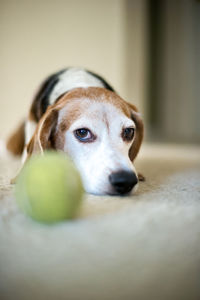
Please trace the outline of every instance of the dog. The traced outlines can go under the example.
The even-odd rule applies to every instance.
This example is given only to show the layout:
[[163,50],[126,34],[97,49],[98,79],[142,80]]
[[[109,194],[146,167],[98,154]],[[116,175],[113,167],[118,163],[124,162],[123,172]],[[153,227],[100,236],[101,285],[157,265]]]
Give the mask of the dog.
[[122,99],[106,81],[100,76],[87,70],[80,68],[67,68],[56,73],[47,78],[40,87],[34,98],[27,118],[7,141],[7,149],[15,155],[22,155],[22,163],[23,165],[32,154],[43,154],[45,150],[52,150],[61,151],[67,154],[74,162],[81,175],[85,191],[89,193],[101,195],[121,195],[133,193],[137,188],[139,180],[144,180],[143,176],[137,173],[133,163],[140,149],[143,138],[144,126],[140,115],[136,107]]

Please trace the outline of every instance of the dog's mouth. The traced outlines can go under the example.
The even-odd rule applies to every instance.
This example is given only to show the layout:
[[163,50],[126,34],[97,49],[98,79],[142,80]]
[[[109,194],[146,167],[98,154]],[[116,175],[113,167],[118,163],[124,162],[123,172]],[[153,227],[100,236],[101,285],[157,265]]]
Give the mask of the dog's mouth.
[[127,197],[132,195],[135,194],[138,189],[138,184],[136,184],[133,188],[129,188],[131,189],[126,191],[127,192],[122,191],[118,191],[118,192],[114,190],[112,190],[105,193],[110,196],[114,196]]
[[109,174],[108,181],[106,189],[102,183],[102,185],[95,188],[86,188],[86,192],[91,193],[89,194],[99,195],[120,196],[128,196],[136,192],[138,185],[139,180],[135,173],[132,171],[119,171],[117,172]]

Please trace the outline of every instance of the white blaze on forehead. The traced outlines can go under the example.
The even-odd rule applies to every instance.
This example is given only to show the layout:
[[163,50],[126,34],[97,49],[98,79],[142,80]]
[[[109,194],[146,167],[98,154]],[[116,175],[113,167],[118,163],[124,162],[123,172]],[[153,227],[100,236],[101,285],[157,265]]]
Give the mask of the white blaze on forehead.
[[[109,103],[96,101],[88,106],[88,102],[89,101],[85,100],[86,105],[84,110],[84,99],[82,103],[83,108],[83,112],[81,116],[71,124],[70,130],[72,131],[79,128],[87,128],[92,130],[93,128],[97,130],[101,135],[101,128],[108,129],[106,130],[110,131],[114,130],[114,132],[118,131],[120,134],[122,128],[131,127],[135,128],[136,127],[134,121],[126,116],[124,114],[121,110],[117,108],[113,105]],[[112,132],[108,133],[112,135]]]
[[72,68],[70,69],[65,71],[61,74],[59,76],[59,80],[57,84],[55,86],[51,94],[50,99],[50,104],[53,104],[55,101],[57,99],[62,95],[68,91],[73,89],[83,87],[81,88],[94,87],[104,87],[104,86],[100,79],[99,79],[95,77],[91,74],[80,68]]

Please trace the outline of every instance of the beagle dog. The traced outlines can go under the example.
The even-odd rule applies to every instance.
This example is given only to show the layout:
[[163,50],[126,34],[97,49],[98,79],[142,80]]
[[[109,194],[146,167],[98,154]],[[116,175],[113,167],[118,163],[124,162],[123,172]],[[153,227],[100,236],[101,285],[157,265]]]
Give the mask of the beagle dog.
[[32,154],[43,154],[45,150],[54,149],[52,150],[61,151],[69,155],[74,162],[81,175],[86,192],[94,194],[102,194],[118,195],[127,194],[135,191],[138,185],[138,181],[143,179],[142,175],[138,175],[133,164],[141,145],[143,137],[143,123],[140,115],[136,107],[122,99],[105,80],[98,75],[84,69],[78,68],[68,68],[50,76],[44,82],[39,89],[33,100],[27,120],[23,123],[9,139],[7,143],[7,149],[17,156],[23,152],[22,159],[23,164]]

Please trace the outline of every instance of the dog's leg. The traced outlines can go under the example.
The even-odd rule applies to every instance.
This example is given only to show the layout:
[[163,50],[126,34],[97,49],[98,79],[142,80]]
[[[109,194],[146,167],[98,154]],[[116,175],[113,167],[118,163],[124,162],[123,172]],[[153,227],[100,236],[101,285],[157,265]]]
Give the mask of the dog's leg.
[[24,122],[20,124],[20,125],[17,129],[9,138],[6,144],[6,146],[7,150],[11,152],[14,155],[18,156],[22,154],[24,148],[25,142],[25,122]]
[[[27,148],[26,146],[32,137],[34,133],[37,123],[33,121],[29,120],[27,120],[27,121],[23,123],[23,127],[22,124],[17,130],[9,139],[7,143],[7,149],[15,155],[22,155],[21,162],[22,160],[22,165],[19,170],[17,174],[14,178],[11,179],[11,184],[17,183],[16,182],[17,178],[19,173],[20,173],[27,158]],[[23,133],[23,137],[22,135]],[[23,143],[22,142],[23,139]],[[23,148],[22,147],[23,144]]]
[[9,153],[6,146],[6,141],[2,139],[0,139],[0,157],[3,158],[7,157],[9,154]]

